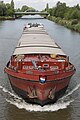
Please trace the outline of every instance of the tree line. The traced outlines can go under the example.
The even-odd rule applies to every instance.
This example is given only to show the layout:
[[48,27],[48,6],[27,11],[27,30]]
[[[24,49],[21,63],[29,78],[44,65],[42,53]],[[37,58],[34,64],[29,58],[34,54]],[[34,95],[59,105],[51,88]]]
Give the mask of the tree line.
[[5,4],[3,1],[0,1],[0,16],[13,16],[14,12],[14,4],[13,0],[11,0],[11,1],[10,5],[9,3]]
[[[72,7],[67,6],[66,3],[61,3],[59,0],[56,5],[56,7],[50,8],[49,7],[48,2],[45,9],[50,15],[51,16],[59,17],[63,19],[63,18],[67,20],[75,19],[80,20],[80,7],[78,3],[76,6]],[[27,5],[22,6],[21,10],[20,8],[16,9],[14,9],[14,1],[12,0],[11,1],[10,5],[9,3],[6,4],[2,1],[0,1],[0,16],[13,16],[15,11],[21,12],[28,11],[36,11],[34,8],[26,6]]]
[[65,26],[73,30],[80,32],[80,8],[79,4],[76,5],[72,7],[67,6],[66,3],[61,3],[63,2],[58,1],[55,7],[51,8],[50,9],[48,4],[47,4],[45,9],[49,14],[51,16],[48,16],[48,20],[49,19],[55,22]]
[[[51,17],[52,16],[64,18],[68,20],[71,19],[76,19],[80,20],[80,7],[78,3],[76,6],[72,7],[66,6],[66,3],[61,3],[59,0],[58,3],[55,5],[57,6],[46,10],[50,13]],[[46,7],[48,8],[48,4]]]
[[11,3],[7,3],[6,5],[3,1],[0,1],[0,16],[9,16],[13,17],[15,11],[19,12],[30,11],[36,11],[34,8],[26,6],[27,5],[22,6],[21,10],[20,8],[16,9],[14,9],[14,2],[15,1],[11,0]]
[[33,12],[37,11],[37,10],[31,7],[26,6],[28,5],[23,5],[21,9],[19,8],[14,10],[17,12],[25,12],[25,11],[29,12]]

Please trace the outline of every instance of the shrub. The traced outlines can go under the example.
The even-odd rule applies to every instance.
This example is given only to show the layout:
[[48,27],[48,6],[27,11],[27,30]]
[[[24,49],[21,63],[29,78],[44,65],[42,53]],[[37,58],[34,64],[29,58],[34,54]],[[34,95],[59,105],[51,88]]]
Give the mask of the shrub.
[[77,19],[73,19],[75,20],[72,20],[71,25],[78,24],[78,20]]

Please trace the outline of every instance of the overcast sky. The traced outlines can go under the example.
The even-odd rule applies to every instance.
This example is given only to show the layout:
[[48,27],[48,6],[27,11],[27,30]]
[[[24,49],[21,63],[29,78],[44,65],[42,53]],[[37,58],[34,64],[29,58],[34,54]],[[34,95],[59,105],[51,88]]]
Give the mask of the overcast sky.
[[[15,6],[15,8],[21,7],[20,8],[24,5],[26,5],[34,8],[38,10],[41,10],[45,8],[47,2],[48,4],[49,2],[49,6],[52,7],[56,5],[56,3],[60,0],[14,0]],[[80,0],[61,0],[59,1],[64,2],[69,6],[73,6],[77,4],[80,4]],[[10,0],[3,0],[5,3],[9,3],[12,1]],[[0,1],[1,1],[1,0],[0,0]]]

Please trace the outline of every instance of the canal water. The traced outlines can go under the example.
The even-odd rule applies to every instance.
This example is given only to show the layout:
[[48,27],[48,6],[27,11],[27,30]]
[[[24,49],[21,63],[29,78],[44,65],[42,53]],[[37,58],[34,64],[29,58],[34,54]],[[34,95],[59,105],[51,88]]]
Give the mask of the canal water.
[[[29,19],[20,19],[9,21],[0,21],[0,120],[80,120],[80,34],[70,30],[62,26],[56,24],[50,21],[45,19],[41,19],[37,18],[38,19],[31,18],[33,19],[27,18]],[[40,23],[44,24],[44,26],[48,33],[63,50],[67,55],[69,55],[71,63],[73,63],[76,68],[76,72],[74,76],[71,79],[70,85],[69,86],[66,92],[65,96],[64,96],[54,104],[52,105],[47,105],[43,107],[42,107],[38,105],[34,105],[26,103],[13,92],[10,86],[7,76],[4,72],[4,68],[9,59],[13,52],[17,44],[17,43],[21,36],[23,29],[24,25],[28,23]]]

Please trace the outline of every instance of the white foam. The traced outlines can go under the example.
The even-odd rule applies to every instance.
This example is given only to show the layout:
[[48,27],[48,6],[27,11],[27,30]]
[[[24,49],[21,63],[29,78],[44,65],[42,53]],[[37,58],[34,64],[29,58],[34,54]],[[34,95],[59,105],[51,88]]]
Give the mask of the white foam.
[[0,86],[0,89],[3,89],[3,86]]
[[19,97],[13,93],[7,90],[5,87],[1,86],[0,85],[0,89],[5,93],[8,95],[21,100],[22,98]]
[[26,103],[25,102],[19,103],[15,101],[14,102],[6,99],[7,103],[8,101],[9,103],[14,105],[20,109],[24,109],[28,111],[36,111],[34,112],[38,111],[42,112],[47,111],[57,111],[61,109],[67,108],[67,106],[69,106],[72,101],[73,103],[73,100],[72,100],[65,102],[59,103],[61,102],[57,103],[56,103],[52,105],[46,105],[43,107],[42,107],[38,105],[34,105]]
[[65,99],[67,97],[71,95],[77,90],[80,88],[80,84],[77,84],[79,85],[75,85],[77,86],[68,93],[61,98],[61,99]]

